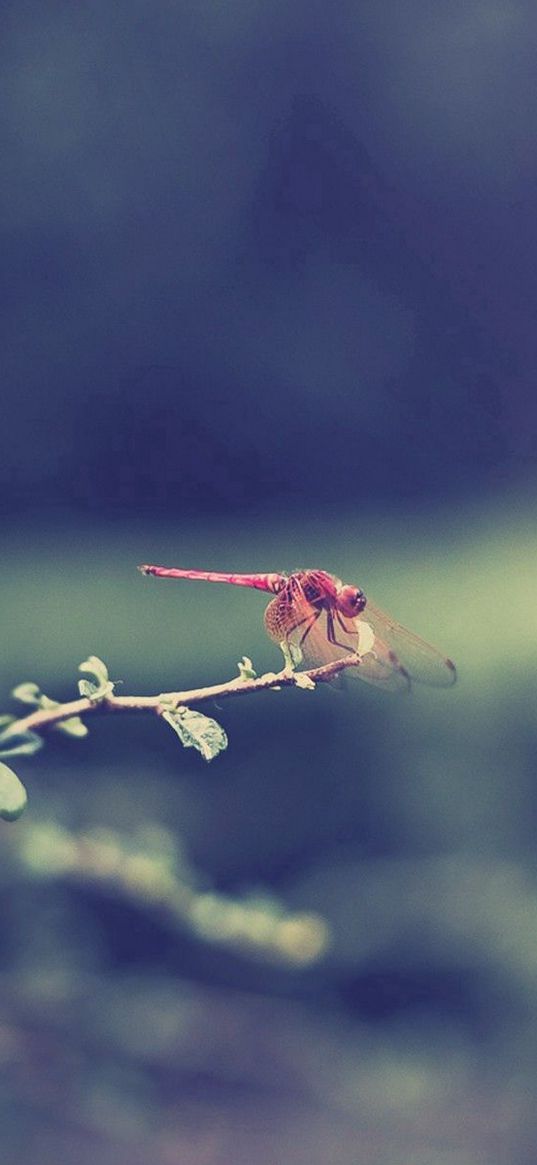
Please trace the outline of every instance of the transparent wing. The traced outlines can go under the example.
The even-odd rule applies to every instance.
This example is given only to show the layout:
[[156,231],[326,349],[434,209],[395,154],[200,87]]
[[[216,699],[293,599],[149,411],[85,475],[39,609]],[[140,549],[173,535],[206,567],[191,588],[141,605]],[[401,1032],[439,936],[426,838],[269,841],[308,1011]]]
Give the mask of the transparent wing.
[[450,686],[456,681],[456,668],[452,661],[444,655],[439,650],[408,630],[368,600],[365,610],[360,618],[370,625],[375,635],[375,650],[377,642],[382,643],[390,655],[394,655],[398,663],[404,668],[411,680],[437,687]]
[[[356,678],[388,691],[407,691],[410,685],[410,678],[405,668],[387,644],[373,630],[373,639],[371,643],[371,633],[367,634],[367,619],[350,619],[334,616],[331,632],[327,614],[324,610],[311,629],[301,646],[306,666],[314,666],[345,657],[346,653],[351,651],[359,654],[364,651],[364,639],[366,647],[371,645],[371,649],[362,654],[360,664],[353,668],[346,669],[345,676],[349,678]],[[331,643],[331,634],[335,641]],[[293,643],[297,641],[293,634]]]
[[265,626],[270,637],[278,643],[285,641],[298,645],[302,636],[312,622],[315,614],[315,609],[306,598],[299,580],[291,575],[286,585],[268,605],[265,611]]
[[299,584],[290,579],[290,587],[286,588],[270,603],[265,616],[267,629],[272,638],[279,642],[283,640],[301,649],[306,667],[318,666],[346,656],[347,652],[363,653],[360,664],[344,673],[389,691],[406,690],[412,681],[440,687],[455,683],[456,673],[454,664],[438,650],[402,626],[369,601],[363,613],[356,619],[345,618],[336,612],[319,611],[305,597]]
[[[277,642],[285,641],[301,651],[305,667],[316,667],[345,657],[348,652],[356,653],[364,649],[364,638],[370,643],[371,635],[358,619],[334,618],[330,621],[326,610],[319,611],[306,599],[300,586],[295,584],[281,592],[269,605],[265,613],[265,621],[268,633]],[[409,677],[387,644],[375,635],[373,643],[374,650],[363,655],[360,664],[345,671],[346,677],[354,677],[389,691],[409,690]]]

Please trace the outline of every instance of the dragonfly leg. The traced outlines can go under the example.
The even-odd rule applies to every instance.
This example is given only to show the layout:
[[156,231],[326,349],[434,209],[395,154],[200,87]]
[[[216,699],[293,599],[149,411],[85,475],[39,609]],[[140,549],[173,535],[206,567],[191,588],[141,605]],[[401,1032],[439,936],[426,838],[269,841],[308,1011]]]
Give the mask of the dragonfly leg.
[[[344,644],[338,641],[335,636],[335,632],[333,612],[329,609],[327,612],[327,636],[328,640],[332,645],[337,646],[353,654],[357,654],[357,648]],[[337,617],[342,629],[346,631],[344,624],[342,622],[338,611]]]
[[299,647],[301,648],[305,640],[311,629],[321,614],[320,609],[307,616],[296,625],[297,627],[301,626],[305,621],[307,625],[299,641]]

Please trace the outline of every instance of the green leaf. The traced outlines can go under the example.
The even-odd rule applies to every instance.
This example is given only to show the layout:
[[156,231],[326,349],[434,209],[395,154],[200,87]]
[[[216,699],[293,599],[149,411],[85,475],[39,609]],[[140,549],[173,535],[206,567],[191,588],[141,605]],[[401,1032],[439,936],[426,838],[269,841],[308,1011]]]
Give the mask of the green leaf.
[[369,653],[374,651],[375,641],[375,635],[372,627],[368,624],[366,619],[359,619],[356,623],[358,633],[359,641],[357,649],[357,654],[361,657]]
[[239,676],[242,681],[248,681],[256,678],[257,674],[249,657],[243,656],[241,661],[238,662]]
[[86,672],[94,677],[99,686],[105,684],[109,680],[107,665],[98,657],[93,655],[79,665],[78,671]]
[[49,710],[59,706],[59,701],[50,698],[42,692],[37,684],[33,683],[24,683],[17,686],[12,692],[12,696],[24,703],[43,709]]
[[92,678],[91,680],[83,679],[78,682],[79,693],[83,697],[97,702],[104,699],[113,693],[114,688],[114,684],[109,680],[107,667],[102,660],[95,656],[91,656],[79,666],[79,671],[88,673]]
[[40,695],[39,704],[40,708],[49,710],[55,708],[59,707],[59,701],[50,698],[42,692]]
[[27,803],[27,794],[23,784],[15,773],[6,765],[0,762],[0,817],[6,820],[14,820],[20,816]]
[[52,726],[55,730],[60,731],[69,736],[80,738],[87,736],[89,731],[87,727],[79,717],[77,716],[58,722]]
[[12,714],[2,714],[0,717],[0,729],[4,728],[9,724],[15,721],[16,717]]
[[11,731],[9,726],[4,731],[0,733],[0,757],[20,755],[33,755],[43,747],[44,743],[43,738],[36,733],[30,730],[26,730],[21,732]]
[[41,701],[42,695],[37,684],[30,682],[20,684],[12,690],[12,696],[16,699],[26,704],[34,706],[41,706]]
[[184,707],[173,710],[164,710],[161,715],[177,734],[185,747],[195,747],[208,762],[227,747],[228,741],[225,731],[218,722],[200,713]]
[[285,667],[289,668],[293,670],[302,663],[303,654],[299,646],[285,640],[282,640],[279,645],[284,657],[285,663]]

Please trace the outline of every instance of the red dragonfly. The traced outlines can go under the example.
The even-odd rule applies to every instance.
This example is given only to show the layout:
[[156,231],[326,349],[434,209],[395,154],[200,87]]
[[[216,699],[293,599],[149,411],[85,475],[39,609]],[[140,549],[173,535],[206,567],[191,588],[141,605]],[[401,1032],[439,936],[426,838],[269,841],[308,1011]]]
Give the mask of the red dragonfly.
[[456,679],[455,665],[435,648],[406,629],[370,602],[359,587],[343,583],[339,578],[320,569],[300,570],[292,573],[238,574],[143,565],[138,568],[144,574],[167,578],[219,582],[259,589],[274,596],[265,610],[265,627],[272,640],[290,647],[291,654],[303,659],[307,667],[316,667],[345,657],[346,652],[360,656],[356,668],[346,670],[367,682],[389,690],[409,687],[413,680],[435,686],[450,686]]

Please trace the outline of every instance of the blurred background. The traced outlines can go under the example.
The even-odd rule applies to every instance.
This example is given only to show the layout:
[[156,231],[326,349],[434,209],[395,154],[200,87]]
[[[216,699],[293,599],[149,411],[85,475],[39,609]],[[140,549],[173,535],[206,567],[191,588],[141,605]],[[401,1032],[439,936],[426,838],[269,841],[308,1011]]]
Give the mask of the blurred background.
[[123,693],[150,693],[230,679],[244,653],[260,672],[280,665],[263,629],[264,596],[252,591],[145,580],[134,569],[140,561],[241,572],[319,566],[363,587],[378,603],[457,660],[457,688],[392,697],[357,683],[344,690],[284,691],[203,707],[229,734],[229,749],[208,766],[156,719],[95,717],[84,741],[51,736],[38,758],[16,761],[31,800],[21,821],[1,824],[0,1040],[2,1160],[10,1165],[402,1165],[534,1165],[536,1140],[537,902],[535,755],[536,399],[535,12],[521,0],[428,5],[380,0],[335,5],[165,0],[70,5],[5,2],[2,9],[3,180],[1,185],[3,410],[0,465],[4,550],[1,674],[4,712],[15,684],[33,680],[53,699],[75,694],[78,664],[90,653],[103,657]]

